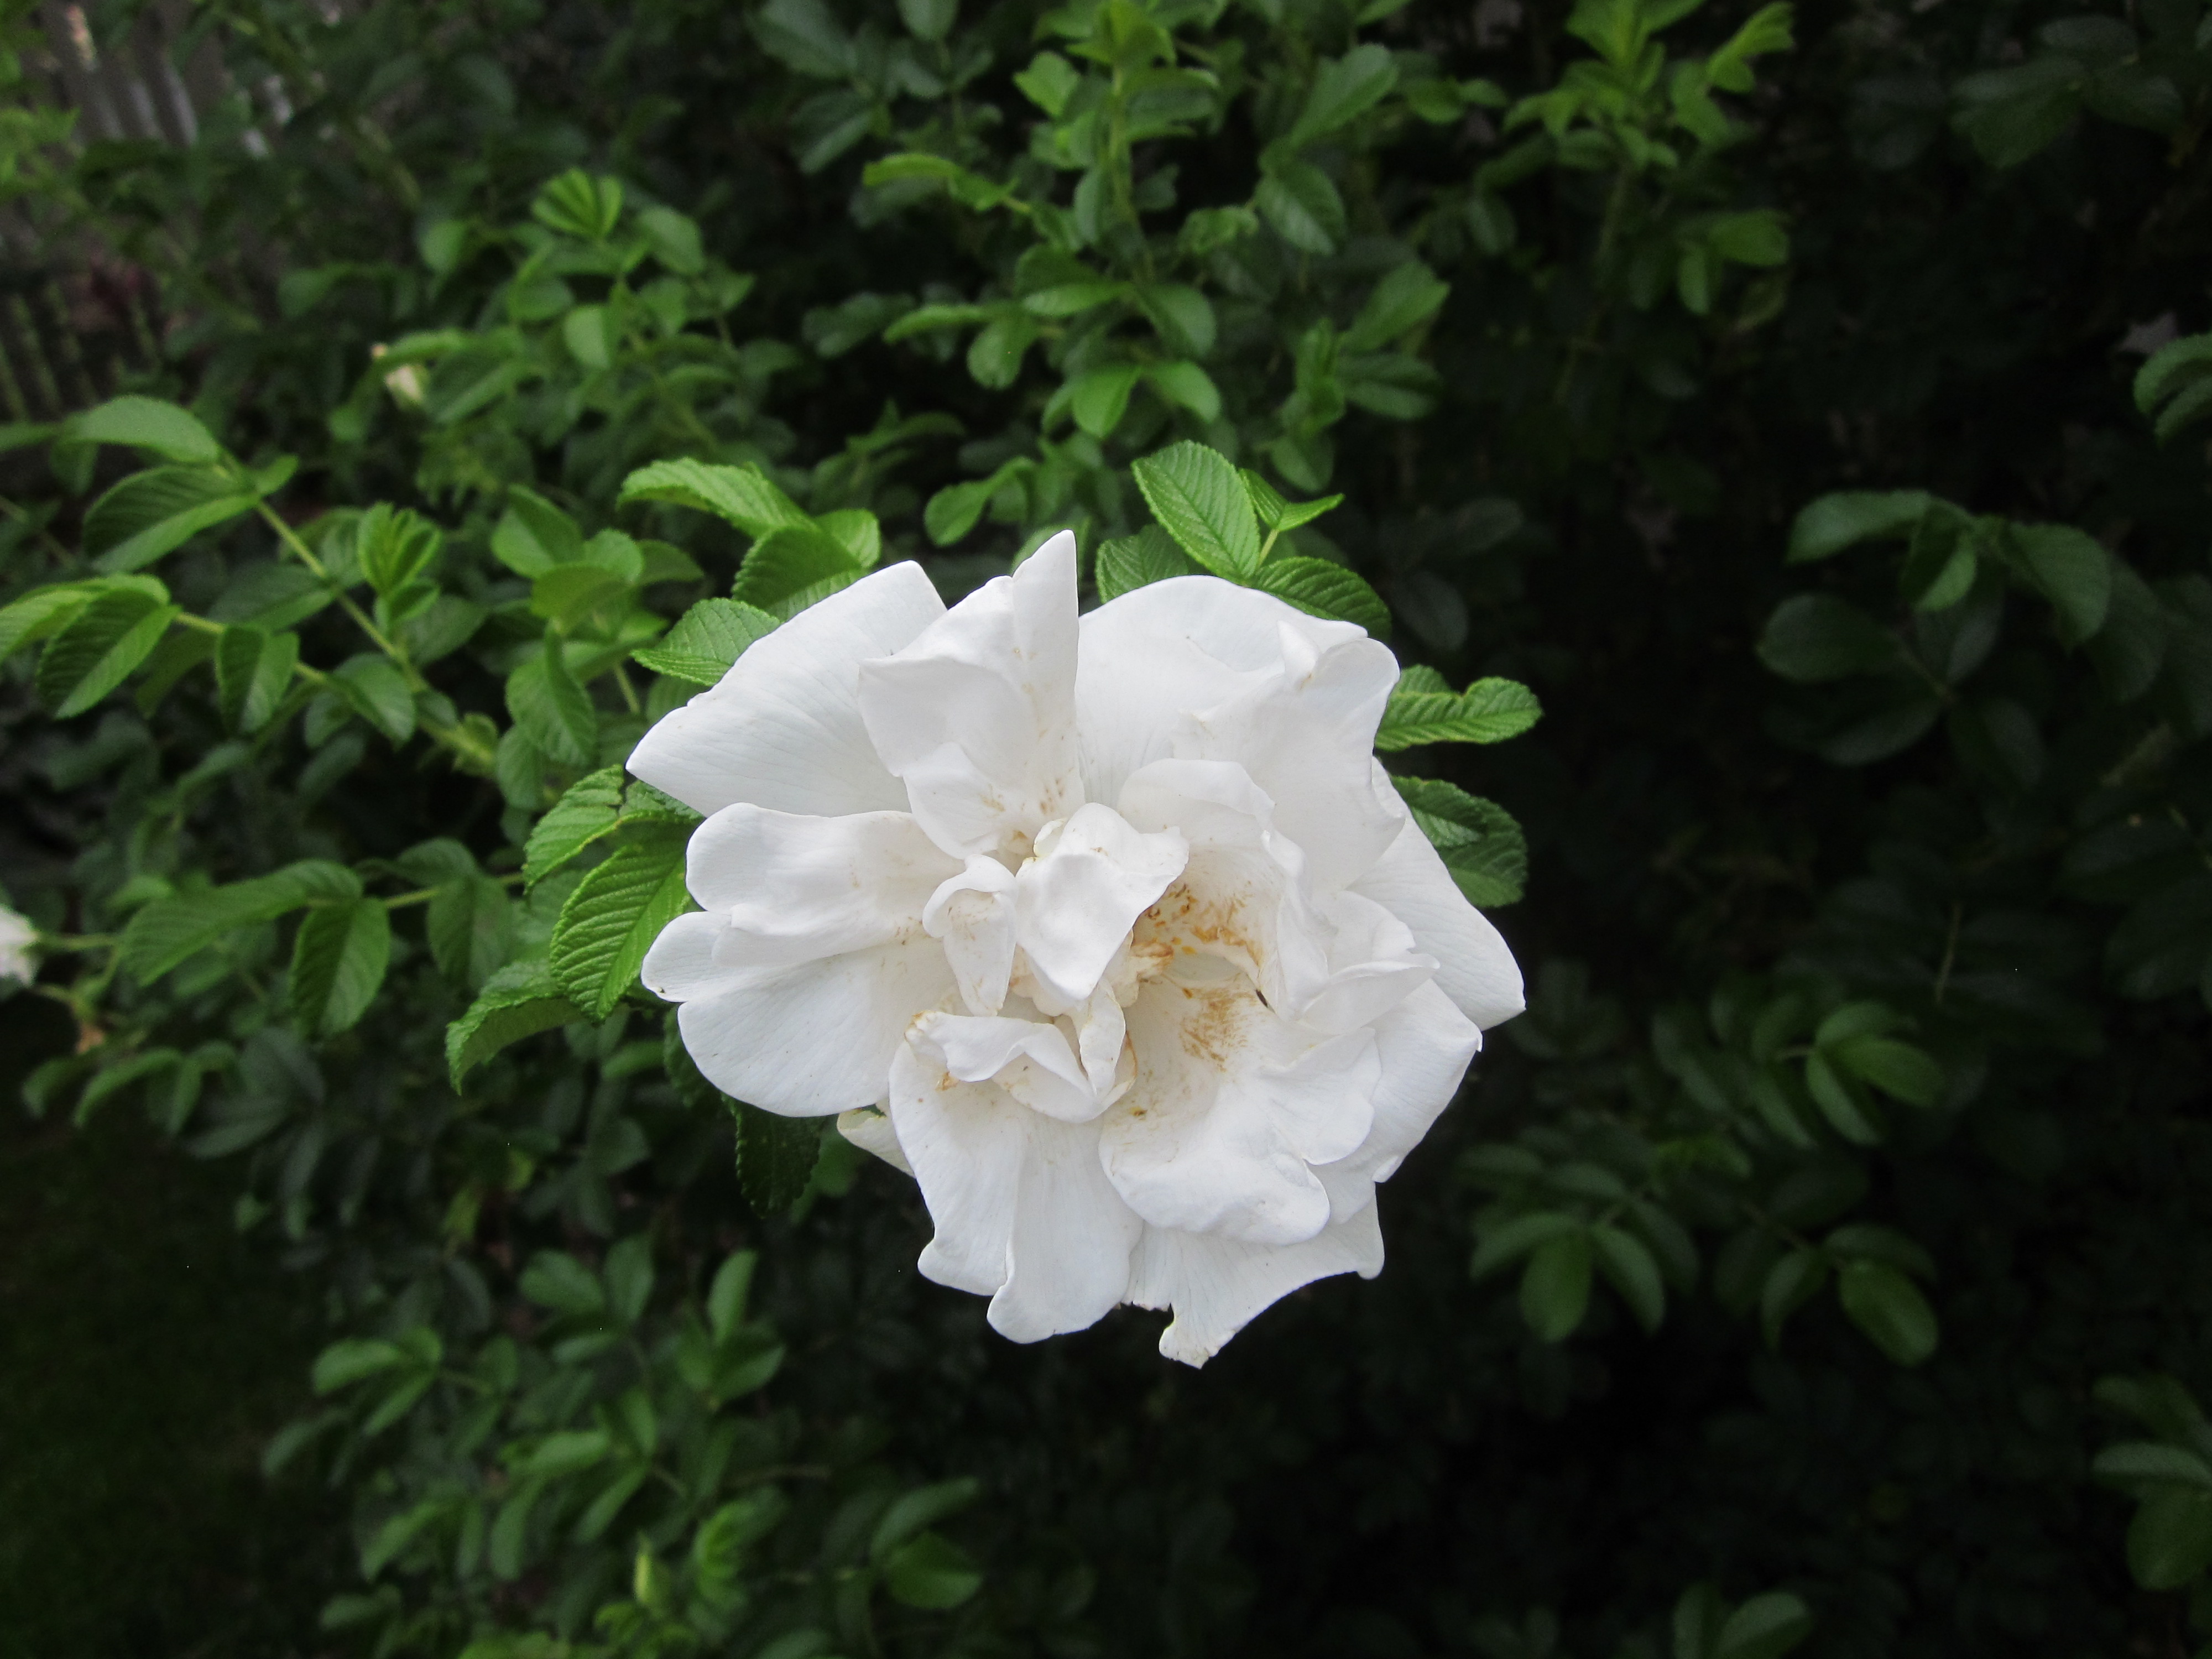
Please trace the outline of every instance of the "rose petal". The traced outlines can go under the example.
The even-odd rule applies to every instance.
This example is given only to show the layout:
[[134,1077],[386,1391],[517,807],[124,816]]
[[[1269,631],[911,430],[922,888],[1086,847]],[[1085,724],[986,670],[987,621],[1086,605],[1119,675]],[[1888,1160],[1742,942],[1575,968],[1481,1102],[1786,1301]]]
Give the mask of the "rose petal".
[[[647,956],[642,979],[655,994],[682,1003],[678,1018],[684,1043],[703,1075],[725,1092],[768,1110],[792,1116],[821,1115],[871,1104],[882,1098],[893,1054],[915,1016],[940,1004],[953,990],[941,948],[927,938],[779,968],[732,969],[711,963],[713,952],[731,933],[707,915],[686,915],[666,928]],[[702,971],[699,958],[702,931],[710,963]]]
[[1092,1324],[1121,1299],[1128,1281],[1130,1254],[1143,1225],[1118,1199],[1099,1170],[1095,1127],[1060,1123],[1027,1109],[995,1085],[953,1080],[915,1048],[903,1045],[893,1066],[890,1110],[901,1145],[915,1169],[936,1231],[917,1265],[933,1281],[994,1297],[988,1316],[994,1327],[1014,1340],[1030,1341]]
[[1265,1246],[1147,1227],[1133,1256],[1127,1300],[1147,1308],[1173,1307],[1175,1316],[1160,1340],[1161,1354],[1195,1367],[1202,1365],[1252,1318],[1291,1291],[1322,1278],[1351,1271],[1370,1279],[1380,1273],[1385,1255],[1375,1206],[1370,1203],[1344,1220],[1333,1223],[1309,1240],[1287,1245]]
[[1316,1164],[1314,1170],[1330,1196],[1333,1218],[1341,1222],[1373,1199],[1375,1185],[1389,1178],[1452,1100],[1480,1042],[1480,1034],[1435,984],[1425,984],[1376,1019],[1373,1030],[1381,1073],[1371,1095],[1371,1128],[1362,1144],[1346,1158]]
[[1183,867],[1188,850],[1181,834],[1140,832],[1110,807],[1091,803],[1079,809],[1018,873],[1014,894],[1018,941],[1036,976],[1054,1000],[1047,1011],[1063,1012],[1090,996],[1139,915],[1161,896]]
[[1352,884],[1352,890],[1383,905],[1407,926],[1419,951],[1438,961],[1437,982],[1455,1006],[1480,1029],[1488,1029],[1517,1015],[1525,1006],[1521,972],[1497,929],[1463,896],[1426,836],[1411,819],[1376,864]]
[[842,1112],[836,1121],[839,1132],[845,1139],[911,1177],[915,1172],[899,1144],[894,1125],[887,1112],[875,1106]]
[[941,941],[963,1003],[973,1015],[996,1015],[1006,1001],[1016,946],[1015,877],[1004,865],[987,854],[969,856],[963,869],[946,880],[933,893],[921,915],[926,931]]
[[641,739],[627,764],[633,774],[706,815],[741,801],[793,813],[832,815],[907,807],[906,792],[878,760],[861,720],[857,683],[860,661],[900,650],[945,613],[934,588],[918,565],[908,561],[887,567],[806,610],[749,648],[719,684],[662,719]]
[[1073,692],[1077,649],[1075,544],[1064,532],[1038,550],[1014,574],[988,582],[896,653],[867,662],[860,671],[860,702],[868,732],[883,764],[904,781],[913,811],[939,845],[957,858],[1000,850],[1072,812],[1083,800],[1076,751]]
[[1237,761],[1273,802],[1274,824],[1304,850],[1309,878],[1323,892],[1348,883],[1388,847],[1405,809],[1387,787],[1378,790],[1370,775],[1373,736],[1399,671],[1391,653],[1353,625],[1313,619],[1268,594],[1195,576],[1152,584],[1116,599],[1085,617],[1075,700],[1083,733],[1085,782],[1092,799],[1117,799],[1130,775],[1151,762],[1170,757]]
[[952,866],[908,813],[884,811],[825,817],[783,813],[740,803],[717,812],[696,830],[688,846],[686,882],[694,897],[731,931],[717,946],[715,960],[732,967],[753,967],[805,961],[891,942],[920,931],[925,906]]
[[1054,1024],[1013,1018],[967,1017],[933,1012],[917,1021],[907,1041],[916,1053],[954,1079],[964,1083],[992,1082],[1030,1109],[1066,1122],[1083,1122],[1096,1118],[1104,1108],[1062,1031]]
[[1265,1028],[1273,1018],[1242,979],[1200,989],[1163,981],[1148,984],[1127,1014],[1136,1070],[1133,1085],[1102,1121],[1101,1150],[1108,1176],[1130,1206],[1152,1225],[1274,1244],[1311,1237],[1328,1221],[1328,1194],[1287,1139],[1279,1121]]

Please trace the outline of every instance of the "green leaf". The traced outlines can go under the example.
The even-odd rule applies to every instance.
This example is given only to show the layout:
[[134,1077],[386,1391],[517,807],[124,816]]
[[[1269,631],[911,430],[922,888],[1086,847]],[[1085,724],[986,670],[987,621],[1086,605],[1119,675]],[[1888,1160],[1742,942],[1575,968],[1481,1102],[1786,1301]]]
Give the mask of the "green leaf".
[[971,1506],[981,1496],[981,1482],[972,1477],[963,1477],[901,1494],[884,1510],[870,1538],[869,1559],[880,1564],[894,1551],[931,1526]]
[[1531,1254],[1521,1280],[1519,1297],[1523,1320],[1540,1340],[1553,1343],[1562,1341],[1578,1328],[1586,1314],[1592,1279],[1594,1249],[1589,1231],[1578,1225],[1573,1231],[1563,1232],[1538,1246]]
[[2067,525],[2011,526],[2008,538],[2023,573],[2057,611],[2062,637],[2068,645],[2080,644],[2097,633],[2104,625],[2112,592],[2112,561],[2104,548],[2087,533]]
[[1665,1308],[1665,1286],[1656,1259],[1642,1240],[1620,1229],[1601,1222],[1590,1228],[1598,1267],[1645,1330],[1656,1331],[1663,1321]]
[[1723,1622],[1711,1651],[1711,1659],[1777,1659],[1805,1641],[1814,1627],[1812,1614],[1798,1597],[1785,1592],[1770,1592],[1748,1600]]
[[401,671],[391,659],[380,654],[364,653],[349,659],[330,675],[329,684],[356,714],[387,738],[395,748],[404,744],[416,731],[416,719],[414,695]]
[[1125,414],[1131,394],[1145,372],[1135,363],[1111,364],[1089,370],[1066,384],[1064,390],[1077,426],[1091,436],[1103,440],[1111,434]]
[[1095,562],[1095,578],[1102,601],[1109,601],[1145,585],[1193,574],[1191,563],[1167,532],[1157,526],[1148,526],[1133,536],[1111,539],[1099,545]]
[[1284,162],[1261,178],[1255,199],[1261,215],[1285,241],[1299,252],[1323,256],[1334,252],[1348,234],[1348,222],[1341,197],[1327,174],[1308,162]]
[[1804,1075],[1808,1091],[1831,1127],[1840,1135],[1856,1146],[1877,1145],[1884,1136],[1883,1119],[1861,1087],[1838,1073],[1826,1051],[1813,1054],[1805,1060]]
[[1194,362],[1181,361],[1147,366],[1143,371],[1144,380],[1168,404],[1188,410],[1202,422],[1210,423],[1218,419],[1223,409],[1219,392],[1210,375]]
[[733,599],[785,620],[817,600],[851,584],[866,572],[845,547],[825,530],[811,522],[770,531],[748,552],[732,589]]
[[1820,497],[1801,509],[1793,525],[1785,562],[1800,564],[1826,559],[1865,540],[1906,533],[1926,513],[1934,499],[1923,491],[1843,492]]
[[425,920],[426,934],[435,965],[451,980],[473,989],[483,985],[513,953],[515,934],[514,905],[503,885],[492,877],[471,873],[440,884],[428,902]]
[[1924,1109],[1933,1108],[1942,1099],[1946,1079],[1942,1066],[1922,1048],[1885,1036],[1862,1035],[1828,1046],[1824,1049],[1832,1061],[1860,1079],[1908,1103]]
[[736,1167],[740,1187],[756,1213],[768,1219],[787,1213],[805,1193],[820,1156],[822,1139],[820,1120],[784,1117],[741,1102],[729,1101],[736,1132]]
[[1470,1275],[1478,1280],[1521,1258],[1547,1242],[1574,1231],[1583,1224],[1576,1217],[1561,1212],[1545,1211],[1520,1214],[1496,1226],[1482,1225],[1470,1264]]
[[842,80],[854,73],[856,50],[852,40],[822,0],[771,0],[750,18],[752,30],[766,50],[801,74],[820,79]]
[[569,863],[615,827],[624,783],[623,769],[614,765],[578,779],[533,827],[526,842],[523,873],[528,887]]
[[178,405],[143,396],[119,397],[74,416],[66,425],[66,437],[77,441],[126,446],[149,452],[168,461],[183,465],[206,465],[221,459],[222,451],[213,436],[198,418]]
[[90,709],[109,694],[149,656],[180,611],[138,588],[115,588],[97,594],[50,639],[40,656],[35,679],[39,696],[57,718],[70,718]]
[[1408,685],[1408,676],[1392,694],[1376,735],[1375,748],[1386,753],[1432,742],[1494,743],[1507,740],[1528,730],[1541,717],[1541,706],[1533,692],[1517,682],[1495,678],[1479,680],[1456,696],[1447,689],[1433,690]]
[[608,860],[589,872],[562,908],[552,935],[550,958],[555,980],[590,1019],[602,1020],[611,1014],[635,981],[647,949],[666,924],[691,907],[684,884],[684,838],[679,834],[663,833],[618,849]]
[[333,1037],[357,1024],[380,988],[390,959],[391,930],[388,910],[380,900],[359,898],[311,910],[299,928],[290,969],[289,989],[293,1015],[306,1033],[320,1040]]
[[1412,259],[1385,274],[1376,284],[1358,316],[1340,337],[1340,349],[1350,353],[1377,350],[1405,336],[1432,316],[1449,295],[1449,289],[1425,263]]
[[116,573],[137,570],[157,560],[201,532],[252,511],[260,497],[209,468],[165,466],[131,476],[110,489],[87,511],[83,529],[83,548],[100,571]]
[[597,760],[599,738],[597,712],[586,690],[570,674],[558,641],[549,639],[542,648],[508,676],[505,687],[505,702],[519,730],[544,755],[557,763],[574,768],[587,767]]
[[1878,1261],[1859,1259],[1845,1261],[1838,1270],[1838,1297],[1846,1314],[1894,1363],[1909,1367],[1921,1364],[1934,1352],[1939,1338],[1936,1316],[1917,1287],[1899,1270]]
[[925,1533],[899,1547],[884,1564],[884,1584],[892,1598],[904,1605],[924,1610],[945,1611],[963,1605],[981,1587],[983,1574],[966,1553],[936,1533]]
[[1239,471],[1260,524],[1272,535],[1278,535],[1314,520],[1343,502],[1343,495],[1333,495],[1316,500],[1297,502],[1286,501],[1261,475],[1246,468]]
[[580,168],[572,168],[544,185],[531,205],[532,216],[550,228],[586,241],[599,241],[610,235],[619,222],[623,193],[620,180],[611,177],[593,178]]
[[491,546],[495,556],[511,570],[528,580],[533,580],[559,565],[580,560],[584,554],[584,540],[574,521],[563,511],[527,489],[518,485],[508,488],[506,508],[492,533]]
[[764,538],[778,529],[806,526],[812,521],[756,465],[732,466],[684,459],[657,462],[629,474],[623,485],[617,504],[645,500],[682,506],[714,514],[756,538]]
[[1758,654],[1769,669],[1783,678],[1801,684],[1818,684],[1856,675],[1879,672],[1899,662],[1900,648],[1895,636],[1858,607],[1827,594],[1800,594],[1783,602],[1771,616],[1757,647]]
[[1783,1326],[1791,1314],[1812,1298],[1826,1285],[1831,1269],[1820,1251],[1799,1248],[1778,1258],[1768,1271],[1759,1291],[1759,1311],[1764,1338],[1770,1348],[1778,1347]]
[[[58,633],[97,597],[115,584],[97,580],[38,587],[0,610],[0,661],[23,647]],[[121,579],[123,582],[146,584],[143,590],[158,604],[167,600],[167,588],[152,578]]]
[[1212,304],[1201,291],[1184,283],[1141,285],[1137,291],[1138,301],[1170,352],[1179,357],[1202,359],[1211,355],[1218,337],[1218,321]]
[[1371,42],[1355,48],[1340,58],[1323,63],[1316,76],[1296,123],[1279,143],[1282,150],[1293,152],[1351,123],[1382,100],[1397,83],[1397,69],[1389,50]]
[[379,1339],[348,1339],[329,1346],[316,1358],[311,1376],[315,1394],[326,1395],[371,1376],[410,1364],[411,1356],[396,1343]]
[[252,627],[234,626],[225,629],[215,645],[215,662],[220,709],[227,728],[246,736],[259,731],[275,714],[291,683],[299,653],[299,636],[289,632],[272,634]]
[[1393,783],[1469,903],[1486,908],[1500,908],[1517,902],[1525,890],[1527,856],[1525,840],[1516,822],[1503,808],[1443,781],[1395,776]]
[[1200,444],[1186,441],[1133,463],[1133,473],[1152,511],[1161,525],[1196,562],[1217,575],[1248,583],[1260,568],[1261,538],[1250,498],[1235,467],[1219,453]]
[[140,983],[149,983],[231,931],[274,919],[312,902],[350,900],[361,894],[360,878],[343,866],[319,860],[305,860],[290,865],[271,875],[150,902],[137,912],[125,929],[120,948],[122,964]]
[[2131,1574],[2141,1587],[2153,1590],[2178,1589],[2197,1579],[2212,1564],[2212,1494],[2189,1487],[2173,1487],[2151,1494],[2140,1506],[2126,1536],[2127,1558]]
[[583,1017],[555,981],[549,963],[539,958],[508,963],[493,975],[466,1012],[447,1028],[447,1053],[450,1078],[457,1093],[465,1073],[511,1044]]
[[2129,1486],[2143,1482],[2179,1484],[2212,1492],[2212,1463],[2196,1452],[2181,1446],[2150,1442],[2134,1442],[2112,1445],[2100,1452],[2093,1462],[2093,1471],[2099,1478]]
[[[650,1241],[645,1235],[634,1235],[616,1243],[607,1253],[603,1271],[611,1310],[625,1323],[634,1323],[642,1314],[650,1297],[655,1278]],[[649,1451],[654,1437],[643,1434],[641,1449]]]
[[1261,565],[1248,583],[1318,618],[1353,622],[1376,638],[1388,638],[1390,629],[1390,616],[1387,605],[1371,586],[1356,573],[1328,561],[1295,556],[1274,558]]

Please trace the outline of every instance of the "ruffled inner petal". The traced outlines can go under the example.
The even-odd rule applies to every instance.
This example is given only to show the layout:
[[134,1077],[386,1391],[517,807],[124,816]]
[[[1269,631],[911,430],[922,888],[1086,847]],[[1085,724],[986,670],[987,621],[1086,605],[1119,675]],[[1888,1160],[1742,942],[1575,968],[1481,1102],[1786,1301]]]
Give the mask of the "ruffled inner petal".
[[1183,868],[1188,850],[1179,832],[1140,832],[1110,807],[1094,804],[1084,806],[1040,845],[1040,855],[1024,865],[1016,878],[1015,898],[1018,942],[1036,977],[1048,994],[1048,1012],[1062,1012],[1090,996],[1140,915],[1158,898]]
[[921,931],[925,905],[954,866],[905,812],[872,812],[829,818],[787,814],[740,803],[716,813],[694,831],[687,853],[686,884],[709,914],[718,915],[729,931],[716,947],[716,961],[739,968],[805,961],[911,938]]
[[990,1322],[1011,1339],[1025,1342],[1091,1325],[1121,1300],[1128,1285],[1130,1255],[1143,1225],[1117,1198],[1100,1171],[1095,1127],[1063,1123],[1030,1110],[994,1084],[963,1082],[948,1075],[918,1043],[903,1046],[891,1069],[890,1112],[899,1143],[915,1170],[936,1231],[918,1266],[933,1281],[991,1297]]
[[1286,1137],[1279,1116],[1267,1027],[1273,1018],[1242,977],[1210,986],[1190,986],[1164,980],[1147,985],[1128,1012],[1136,1080],[1103,1121],[1101,1146],[1108,1175],[1129,1206],[1152,1225],[1263,1243],[1284,1243],[1313,1237],[1328,1220],[1328,1194]]
[[[821,1115],[871,1104],[882,1098],[891,1060],[913,1019],[953,994],[942,950],[927,938],[785,966],[747,969],[698,966],[702,929],[672,926],[647,954],[643,977],[649,990],[682,1003],[678,1019],[684,1044],[703,1075],[727,1095],[791,1117]],[[708,945],[709,957],[732,932],[716,923]]]
[[830,815],[906,808],[906,792],[878,757],[862,720],[859,696],[860,664],[903,648],[945,613],[940,599],[918,564],[908,561],[884,568],[804,611],[749,648],[719,684],[655,723],[635,749],[627,765],[633,774],[706,815],[742,801],[787,812]]
[[939,847],[957,857],[1000,851],[1072,812],[1082,801],[1073,706],[1077,646],[1074,538],[1063,532],[1037,550],[1014,574],[988,583],[896,653],[861,667],[860,700],[868,733],[882,763],[904,782],[912,809]]
[[1127,1300],[1146,1308],[1173,1307],[1175,1316],[1163,1334],[1158,1349],[1164,1357],[1200,1367],[1249,1321],[1286,1294],[1322,1278],[1351,1271],[1370,1279],[1381,1271],[1385,1254],[1375,1206],[1370,1204],[1304,1242],[1272,1247],[1147,1227],[1134,1255]]
[[1016,946],[1015,877],[999,860],[978,854],[968,859],[963,871],[947,878],[932,895],[922,914],[925,930],[941,941],[963,1003],[972,1015],[998,1014],[1007,995]]
[[915,1052],[959,1083],[992,1082],[1030,1109],[1064,1121],[1080,1122],[1095,1119],[1104,1108],[1065,1034],[1054,1024],[1006,1018],[981,1018],[933,1012],[921,1018],[908,1039]]

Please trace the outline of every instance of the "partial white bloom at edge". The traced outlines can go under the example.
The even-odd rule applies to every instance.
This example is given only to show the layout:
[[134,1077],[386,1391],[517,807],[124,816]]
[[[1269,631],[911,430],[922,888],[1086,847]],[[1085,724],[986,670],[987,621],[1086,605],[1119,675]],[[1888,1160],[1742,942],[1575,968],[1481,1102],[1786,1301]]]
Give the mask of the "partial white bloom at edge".
[[35,948],[39,931],[27,918],[7,907],[0,907],[0,987],[10,988],[32,983],[37,975],[38,963]]

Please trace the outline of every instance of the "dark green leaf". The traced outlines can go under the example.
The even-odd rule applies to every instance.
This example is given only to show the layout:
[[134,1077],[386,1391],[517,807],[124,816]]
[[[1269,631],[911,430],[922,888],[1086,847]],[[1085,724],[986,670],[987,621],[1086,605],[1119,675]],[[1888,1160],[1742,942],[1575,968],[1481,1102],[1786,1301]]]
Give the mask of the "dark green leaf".
[[150,655],[180,611],[137,588],[116,588],[99,593],[55,634],[41,653],[36,676],[38,695],[58,718],[69,718],[90,709],[117,687]]
[[1620,1294],[1644,1330],[1656,1330],[1664,1319],[1665,1286],[1656,1259],[1643,1241],[1619,1228],[1601,1222],[1589,1230],[1595,1247],[1597,1266],[1609,1284]]
[[292,864],[269,876],[153,902],[136,913],[124,932],[120,951],[124,967],[143,983],[149,983],[231,931],[274,919],[314,901],[348,901],[361,894],[360,878],[343,866],[317,860]]
[[331,673],[329,683],[353,710],[397,747],[404,744],[415,732],[416,721],[415,697],[404,674],[390,659],[379,654],[364,653],[350,659]]
[[1863,541],[1907,532],[1929,508],[1932,498],[1923,491],[1844,492],[1822,496],[1801,509],[1792,526],[1786,562],[1802,563],[1828,558]]
[[731,1101],[737,1139],[737,1170],[740,1188],[756,1212],[766,1219],[787,1213],[805,1192],[819,1158],[822,1142],[821,1120],[784,1117],[739,1102]]
[[1799,1598],[1785,1592],[1770,1592],[1748,1600],[1723,1622],[1711,1651],[1711,1659],[1777,1659],[1804,1642],[1814,1626],[1811,1613]]
[[250,736],[267,724],[289,689],[299,653],[299,636],[288,632],[271,634],[248,626],[227,627],[216,644],[215,659],[219,702],[224,722],[232,731]]
[[857,580],[866,569],[836,538],[811,522],[769,532],[748,553],[732,586],[732,598],[783,620]]
[[151,563],[201,532],[252,510],[259,496],[208,467],[162,467],[128,477],[102,495],[87,513],[83,527],[84,546],[100,570],[113,573],[134,571]]
[[555,981],[549,964],[538,958],[508,963],[493,975],[466,1012],[447,1028],[447,1056],[451,1080],[457,1092],[466,1073],[511,1044],[583,1017]]
[[1470,902],[1485,908],[1504,907],[1518,901],[1526,887],[1527,846],[1518,823],[1503,808],[1446,782],[1396,776],[1392,781],[1419,826],[1437,849],[1455,884]]
[[584,541],[574,520],[564,512],[535,493],[518,485],[509,488],[505,512],[494,529],[491,540],[492,552],[509,568],[528,580],[534,580],[557,566],[582,559]]
[[292,961],[289,982],[292,1013],[304,1032],[325,1040],[351,1028],[365,1012],[383,981],[389,959],[391,939],[389,911],[375,899],[358,898],[312,909],[300,926]]
[[1934,1352],[1939,1338],[1936,1316],[1917,1287],[1899,1270],[1878,1261],[1860,1259],[1845,1261],[1838,1270],[1838,1297],[1849,1318],[1893,1361],[1905,1366],[1918,1365]]
[[981,1587],[984,1576],[965,1553],[937,1534],[926,1532],[897,1548],[884,1564],[884,1583],[892,1598],[908,1607],[941,1612],[963,1605]]
[[1108,601],[1150,583],[1194,574],[1190,562],[1167,532],[1156,526],[1148,526],[1133,536],[1109,540],[1099,546],[1095,562],[1095,577],[1102,601]]
[[1590,1232],[1579,1227],[1545,1241],[1531,1254],[1520,1285],[1520,1304],[1525,1322],[1540,1340],[1555,1343],[1565,1340],[1581,1323],[1586,1313],[1591,1285],[1594,1251]]
[[175,404],[142,396],[118,397],[72,417],[67,427],[68,436],[78,441],[127,446],[151,453],[166,460],[184,465],[203,465],[217,461],[222,453],[217,441],[197,417]]
[[1899,661],[1899,649],[1896,638],[1858,607],[1825,594],[1801,594],[1782,602],[1771,617],[1756,648],[1762,661],[1778,676],[1802,684],[1814,684],[1881,671]]
[[576,781],[532,828],[526,844],[523,872],[527,885],[533,886],[548,875],[570,863],[595,842],[613,830],[621,801],[625,775],[620,767],[608,767]]
[[588,693],[570,674],[557,641],[550,640],[509,675],[505,686],[506,705],[518,728],[538,750],[557,764],[575,768],[589,766],[598,758],[598,714]]
[[2095,635],[2105,623],[2112,589],[2112,560],[2102,546],[2086,533],[2068,525],[2013,526],[2008,537],[2026,576],[2058,612],[2062,637],[2069,644],[2078,644]]
[[2212,1492],[2177,1486],[2152,1493],[2140,1506],[2127,1534],[2127,1555],[2130,1571],[2141,1587],[2154,1590],[2177,1589],[2191,1583],[2212,1565]]
[[1285,161],[1261,177],[1255,202],[1263,218],[1291,247],[1305,253],[1324,256],[1334,252],[1347,235],[1347,221],[1342,199],[1328,174],[1304,161]]

